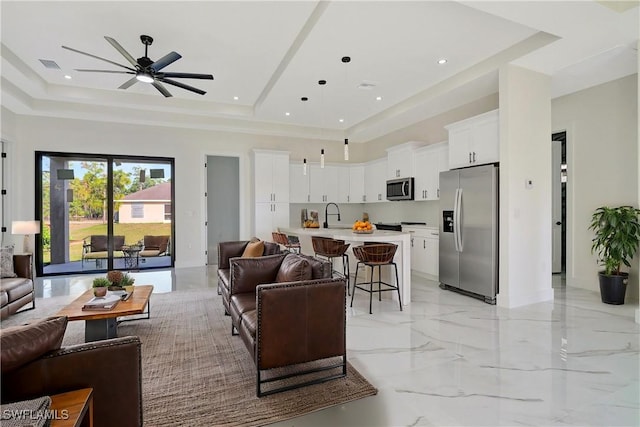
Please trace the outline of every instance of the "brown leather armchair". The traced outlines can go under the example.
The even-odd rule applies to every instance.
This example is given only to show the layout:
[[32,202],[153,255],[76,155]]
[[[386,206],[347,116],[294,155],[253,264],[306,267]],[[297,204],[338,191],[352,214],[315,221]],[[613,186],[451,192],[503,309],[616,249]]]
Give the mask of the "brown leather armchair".
[[93,427],[138,426],[143,425],[141,366],[141,343],[138,337],[124,337],[65,347],[50,352],[24,365],[10,371],[2,373],[2,403],[20,401],[85,388],[93,388]]
[[[250,240],[244,240],[242,241],[235,241],[219,242],[218,247],[218,294],[222,295],[222,299],[225,310],[225,313],[229,314],[230,282],[230,258],[241,257]],[[281,253],[281,249],[279,245],[275,243],[265,241],[263,256],[272,255]]]
[[21,308],[27,304],[31,303],[30,309],[35,308],[34,287],[32,273],[32,256],[29,254],[17,254],[13,256],[14,271],[17,277],[0,279],[0,318],[4,319],[15,313]]
[[[254,258],[236,258],[231,260],[230,312],[232,320],[232,331],[236,329],[256,364],[256,390],[257,397],[346,376],[346,283],[344,279],[331,279],[331,264],[306,256],[292,253]],[[280,380],[324,371],[324,375],[281,385]]]

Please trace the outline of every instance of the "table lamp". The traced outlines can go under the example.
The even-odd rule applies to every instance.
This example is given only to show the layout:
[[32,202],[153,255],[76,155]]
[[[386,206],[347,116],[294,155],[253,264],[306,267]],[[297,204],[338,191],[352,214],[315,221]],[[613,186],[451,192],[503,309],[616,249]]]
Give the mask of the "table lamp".
[[30,243],[30,235],[40,233],[40,221],[12,221],[12,235],[24,235],[23,248],[23,252],[28,253],[32,253],[32,249]]

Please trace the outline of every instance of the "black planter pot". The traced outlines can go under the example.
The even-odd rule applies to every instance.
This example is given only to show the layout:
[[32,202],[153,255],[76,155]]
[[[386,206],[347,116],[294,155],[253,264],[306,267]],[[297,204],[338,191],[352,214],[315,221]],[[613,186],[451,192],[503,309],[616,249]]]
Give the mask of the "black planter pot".
[[604,303],[618,305],[624,304],[626,289],[628,281],[628,273],[620,273],[620,275],[607,275],[600,271],[599,276],[599,282],[602,302]]

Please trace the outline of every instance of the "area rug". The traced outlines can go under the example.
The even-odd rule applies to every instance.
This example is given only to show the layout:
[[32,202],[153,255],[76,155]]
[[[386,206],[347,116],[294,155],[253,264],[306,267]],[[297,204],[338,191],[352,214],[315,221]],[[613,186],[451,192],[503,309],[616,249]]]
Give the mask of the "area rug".
[[[346,377],[302,388],[260,398],[255,396],[255,366],[240,338],[231,335],[230,318],[224,314],[220,298],[214,290],[193,290],[151,295],[151,319],[122,323],[119,327],[119,336],[138,335],[142,342],[144,425],[149,426],[251,426],[271,424],[376,394],[377,390],[349,363]],[[15,315],[2,322],[3,327],[54,314],[70,301],[68,296],[37,300],[38,309]],[[63,342],[64,346],[84,342],[84,322],[70,322]]]

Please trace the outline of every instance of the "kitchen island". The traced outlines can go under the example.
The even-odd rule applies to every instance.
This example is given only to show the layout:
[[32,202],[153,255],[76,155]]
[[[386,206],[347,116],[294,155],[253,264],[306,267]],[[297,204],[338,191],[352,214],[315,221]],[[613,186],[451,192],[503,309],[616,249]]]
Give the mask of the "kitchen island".
[[[311,240],[311,236],[327,237],[344,241],[351,245],[348,251],[350,260],[351,280],[353,280],[357,260],[351,251],[351,247],[361,245],[366,242],[391,243],[398,245],[394,260],[398,267],[398,278],[400,282],[400,291],[403,305],[408,305],[411,300],[411,250],[410,233],[393,231],[377,230],[370,234],[354,234],[351,229],[337,228],[279,228],[282,233],[299,237],[302,253],[313,256],[314,252]],[[384,271],[383,280],[391,283],[395,283],[395,276],[388,271]],[[388,292],[384,294],[392,294],[394,299],[398,299],[395,293]],[[390,267],[383,270],[394,270]],[[359,276],[359,280],[362,280],[363,276]]]

